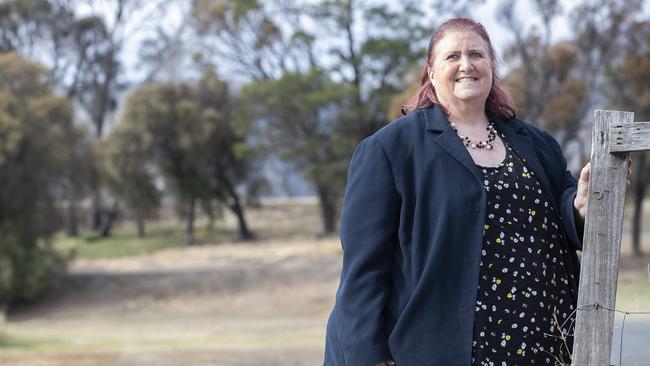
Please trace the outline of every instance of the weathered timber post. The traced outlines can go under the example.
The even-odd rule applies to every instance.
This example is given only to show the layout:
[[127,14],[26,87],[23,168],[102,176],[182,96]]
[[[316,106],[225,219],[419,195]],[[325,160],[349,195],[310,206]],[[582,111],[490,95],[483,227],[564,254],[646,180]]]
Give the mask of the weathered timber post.
[[572,359],[572,366],[609,366],[610,362],[614,315],[615,304],[622,230],[624,200],[626,188],[629,152],[650,149],[650,123],[646,122],[633,123],[634,113],[627,112],[598,110],[595,112],[592,138],[591,169],[588,193],[589,197],[584,232],[577,314]]

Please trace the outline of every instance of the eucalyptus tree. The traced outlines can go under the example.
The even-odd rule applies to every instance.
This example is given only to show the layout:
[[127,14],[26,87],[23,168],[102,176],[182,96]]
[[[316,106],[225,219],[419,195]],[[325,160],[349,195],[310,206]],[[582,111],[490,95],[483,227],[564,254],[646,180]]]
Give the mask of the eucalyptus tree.
[[319,200],[325,234],[335,232],[336,226],[337,205],[345,179],[345,172],[350,152],[354,147],[354,142],[347,134],[348,129],[346,115],[352,114],[354,91],[347,84],[333,82],[322,72],[314,70],[309,73],[286,73],[281,78],[256,81],[247,85],[242,91],[244,101],[258,118],[258,125],[266,135],[269,146],[281,159],[288,161],[304,173],[305,177],[314,184]]
[[[506,52],[506,60],[512,68],[505,80],[513,90],[520,113],[523,117],[552,131],[566,147],[569,142],[577,143],[584,162],[588,153],[588,147],[580,132],[589,132],[592,110],[599,107],[627,109],[637,112],[638,118],[644,112],[641,90],[646,86],[636,82],[643,72],[643,47],[643,28],[637,20],[643,5],[642,1],[635,0],[624,3],[604,0],[584,0],[577,3],[570,9],[562,9],[560,2],[555,0],[533,0],[542,27],[532,29],[516,16],[514,0],[502,1],[498,14],[499,18],[515,39]],[[636,171],[635,189],[636,193],[635,211],[632,228],[634,251],[639,253],[641,209],[647,179],[644,175],[646,154],[641,154]],[[552,42],[553,21],[562,14],[570,16],[573,33],[568,40],[560,42]],[[630,68],[632,62],[642,62]]]
[[[128,16],[141,6],[142,2],[135,0],[113,0],[101,2],[102,11],[80,16],[79,11],[81,2],[73,0],[9,0],[0,3],[0,50],[16,52],[31,59],[39,60],[50,68],[57,90],[67,95],[82,112],[73,114],[88,122],[93,137],[98,141],[103,137],[109,117],[117,108],[117,96],[125,84],[120,78],[123,68],[120,61],[125,40],[130,35],[125,32]],[[70,177],[66,189],[61,190],[62,200],[72,202],[67,209],[68,233],[77,233],[74,201],[88,192],[92,197],[91,227],[105,233],[109,232],[114,213],[102,205],[101,194],[103,187],[101,168],[93,159],[94,154],[86,154],[86,161],[82,170],[88,173],[83,176]],[[85,3],[93,8],[100,1],[93,0]]]
[[248,103],[258,113],[249,116],[257,123],[260,140],[281,158],[298,168],[313,185],[319,197],[324,233],[336,232],[336,218],[344,186],[348,159],[357,142],[389,122],[388,111],[391,99],[406,86],[413,63],[422,57],[431,28],[424,26],[424,15],[412,1],[390,6],[379,2],[343,1],[300,2],[296,1],[273,1],[263,2],[252,0],[225,1],[219,0],[195,0],[193,8],[194,26],[201,45],[201,63],[217,66],[226,75],[234,73],[251,84],[244,88]]
[[[554,132],[566,146],[568,142],[575,141],[581,144],[581,151],[585,149],[579,136],[583,120],[590,119],[589,113],[601,95],[604,68],[616,57],[616,44],[625,37],[624,29],[635,17],[642,4],[640,0],[623,3],[604,0],[583,0],[566,10],[558,0],[536,0],[528,2],[534,9],[539,26],[531,27],[529,21],[524,22],[517,14],[514,0],[505,0],[500,3],[496,16],[514,39],[505,52],[505,58],[511,70],[506,79],[513,89],[520,113],[525,118]],[[553,33],[554,23],[561,16],[569,16],[573,33],[567,41],[555,42]]]
[[151,84],[137,88],[128,98],[125,112],[120,123],[138,130],[142,140],[149,146],[151,159],[165,178],[169,186],[182,206],[186,219],[186,243],[191,244],[193,240],[195,214],[198,203],[217,199],[231,209],[238,219],[241,239],[251,239],[255,236],[248,227],[242,202],[236,187],[246,180],[252,166],[253,156],[246,140],[248,131],[242,123],[237,124],[231,112],[236,102],[231,99],[227,85],[213,73],[207,72],[201,80],[194,84],[175,84],[169,83]]
[[[631,23],[625,30],[626,36],[616,49],[618,57],[614,62],[606,67],[604,93],[607,98],[609,108],[632,111],[635,113],[635,121],[650,121],[650,87],[647,82],[650,78],[650,20],[639,20]],[[647,172],[650,167],[650,163],[647,152],[640,152],[633,158],[634,182],[633,186],[634,196],[634,211],[631,230],[633,252],[637,255],[641,255],[642,230],[643,226],[642,222],[643,204],[647,194],[647,187],[650,177]]]
[[[25,1],[9,0],[0,3],[0,52],[16,52],[26,58],[39,60],[49,68],[49,74],[56,89],[65,92],[69,78],[76,64],[72,39],[72,30],[75,26],[76,19],[71,2],[63,0],[58,1],[44,0],[29,0]],[[62,183],[58,195],[60,199],[64,203],[66,232],[70,235],[76,235],[78,231],[76,211],[76,202],[85,192],[89,175],[88,164],[81,159],[76,159],[81,165],[75,170],[69,169],[67,177]],[[90,155],[79,151],[78,157]]]
[[72,123],[72,107],[68,100],[55,94],[55,86],[50,75],[43,66],[26,60],[14,52],[0,54],[0,187],[0,286],[0,302],[5,304],[17,299],[33,299],[43,290],[54,274],[63,269],[63,259],[51,247],[49,238],[58,228],[57,221],[52,219],[56,211],[56,194],[75,154],[76,139],[83,136]]
[[146,219],[154,216],[161,205],[163,192],[156,184],[158,173],[151,159],[151,136],[138,124],[132,124],[122,123],[112,130],[107,139],[102,142],[100,151],[106,167],[107,179],[110,188],[131,211],[135,217],[139,237],[145,237],[145,223]]

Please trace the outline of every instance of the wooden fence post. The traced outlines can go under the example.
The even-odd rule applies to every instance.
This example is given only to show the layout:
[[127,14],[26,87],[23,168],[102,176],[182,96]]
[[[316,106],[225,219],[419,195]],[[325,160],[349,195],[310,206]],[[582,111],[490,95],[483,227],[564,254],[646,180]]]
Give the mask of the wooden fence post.
[[589,188],[589,198],[584,233],[577,313],[572,360],[574,366],[610,366],[614,314],[615,303],[623,219],[623,210],[626,187],[629,151],[646,150],[650,145],[650,123],[632,123],[635,114],[628,112],[596,110],[594,118],[591,159],[591,170]]

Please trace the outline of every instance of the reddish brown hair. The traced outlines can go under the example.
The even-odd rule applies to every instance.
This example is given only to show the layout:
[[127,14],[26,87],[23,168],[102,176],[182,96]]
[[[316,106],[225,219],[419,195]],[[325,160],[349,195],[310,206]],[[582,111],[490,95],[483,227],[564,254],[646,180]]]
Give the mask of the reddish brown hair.
[[432,66],[435,58],[435,47],[448,31],[453,30],[469,30],[474,32],[480,36],[486,43],[488,50],[493,76],[492,86],[486,101],[485,110],[486,116],[490,119],[502,119],[512,118],[516,116],[516,110],[513,100],[506,90],[502,79],[497,68],[498,61],[493,47],[488,34],[483,25],[468,18],[454,18],[447,21],[440,25],[436,31],[431,37],[426,57],[426,63],[421,75],[420,86],[415,93],[401,109],[403,115],[419,109],[431,107],[435,104],[439,105],[445,112],[448,116],[448,111],[440,102],[437,96],[434,88],[429,79],[428,69]]

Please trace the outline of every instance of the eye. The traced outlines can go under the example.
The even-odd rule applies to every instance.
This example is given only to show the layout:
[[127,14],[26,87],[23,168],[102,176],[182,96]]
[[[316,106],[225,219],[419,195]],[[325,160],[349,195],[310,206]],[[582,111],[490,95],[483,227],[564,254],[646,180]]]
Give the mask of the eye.
[[481,53],[477,51],[474,51],[470,53],[470,56],[476,58],[481,58],[483,57],[482,53]]
[[449,54],[446,58],[446,60],[452,60],[458,58],[458,55],[456,54]]

